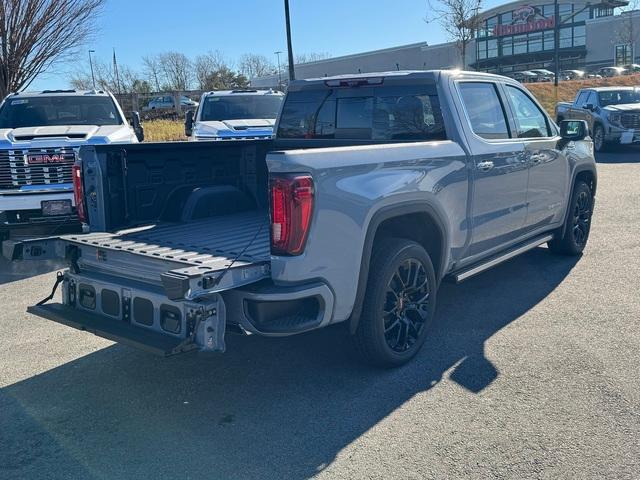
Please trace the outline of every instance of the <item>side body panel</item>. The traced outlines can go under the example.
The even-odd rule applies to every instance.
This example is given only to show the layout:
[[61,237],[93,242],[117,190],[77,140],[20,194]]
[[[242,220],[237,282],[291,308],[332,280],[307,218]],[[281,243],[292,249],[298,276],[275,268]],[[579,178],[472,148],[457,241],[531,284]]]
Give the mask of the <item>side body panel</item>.
[[377,213],[387,208],[403,204],[422,204],[443,219],[449,246],[444,264],[451,265],[466,247],[469,233],[467,220],[468,196],[468,169],[466,152],[456,143],[449,141],[288,151],[269,154],[267,160],[269,171],[310,173],[314,179],[316,192],[313,221],[304,253],[297,257],[272,257],[272,278],[276,284],[288,284],[318,279],[327,283],[335,293],[334,321],[344,320],[350,316],[355,304],[363,255],[368,255],[364,247],[369,226]]

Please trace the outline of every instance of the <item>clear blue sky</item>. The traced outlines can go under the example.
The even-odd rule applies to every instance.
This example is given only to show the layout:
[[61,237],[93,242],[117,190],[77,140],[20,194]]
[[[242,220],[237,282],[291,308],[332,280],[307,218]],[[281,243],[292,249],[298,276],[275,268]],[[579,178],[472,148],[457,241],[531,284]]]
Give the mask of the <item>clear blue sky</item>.
[[[164,0],[108,0],[98,25],[100,29],[94,40],[84,48],[84,52],[93,49],[97,57],[104,61],[111,61],[112,48],[116,49],[118,62],[139,70],[141,56],[175,49],[192,57],[209,50],[221,50],[230,61],[247,52],[265,55],[275,62],[275,50],[286,51],[283,0],[235,0],[222,2],[213,0],[184,0],[180,2]],[[434,44],[446,41],[446,36],[436,23],[426,24],[423,20],[427,12],[427,0],[290,0],[293,45],[294,53],[327,52],[336,56],[424,41]],[[67,87],[67,72],[78,68],[78,64],[50,72],[32,84],[33,89]],[[489,8],[503,2],[489,0],[483,8]],[[88,63],[87,54],[83,53],[79,61]]]

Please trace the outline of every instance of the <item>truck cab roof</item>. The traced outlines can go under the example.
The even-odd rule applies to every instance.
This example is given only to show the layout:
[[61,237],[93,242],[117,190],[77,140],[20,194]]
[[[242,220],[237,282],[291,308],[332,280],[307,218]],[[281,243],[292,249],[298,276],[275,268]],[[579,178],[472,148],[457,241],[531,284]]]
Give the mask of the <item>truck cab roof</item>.
[[109,96],[109,92],[102,90],[91,90],[59,89],[53,90],[50,90],[18,92],[10,94],[9,97],[14,98],[31,98],[43,96]]
[[289,87],[289,91],[296,91],[320,86],[333,87],[374,86],[384,83],[398,85],[414,83],[421,83],[425,82],[432,83],[439,81],[441,77],[457,77],[463,75],[467,78],[512,80],[503,76],[482,72],[463,71],[458,69],[449,69],[447,70],[404,70],[350,74],[304,79],[291,81]]
[[254,95],[258,96],[267,95],[284,96],[284,93],[282,92],[270,89],[268,90],[246,89],[235,89],[231,90],[217,90],[205,92],[203,96],[235,96]]

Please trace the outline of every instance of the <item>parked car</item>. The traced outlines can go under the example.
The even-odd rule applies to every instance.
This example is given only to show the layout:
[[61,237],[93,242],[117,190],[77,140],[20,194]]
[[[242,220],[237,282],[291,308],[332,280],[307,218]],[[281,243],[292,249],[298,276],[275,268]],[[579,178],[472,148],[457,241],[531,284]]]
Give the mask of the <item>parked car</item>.
[[558,122],[570,119],[578,119],[587,121],[596,151],[603,151],[610,143],[627,144],[640,142],[640,87],[598,87],[579,90],[573,102],[559,102],[556,107],[556,117]]
[[598,73],[603,77],[613,77],[623,75],[627,72],[625,68],[616,66],[612,66],[608,67],[604,67],[598,70]]
[[77,159],[78,148],[82,145],[135,143],[143,139],[144,133],[138,114],[134,112],[131,124],[127,121],[118,103],[110,93],[102,91],[46,90],[39,92],[22,92],[8,95],[0,105],[0,239],[27,229],[75,228],[79,227],[77,211],[73,193],[72,167]]
[[[413,358],[425,341],[434,318],[438,287],[445,276],[460,282],[546,242],[552,252],[578,256],[587,244],[597,179],[591,143],[583,120],[563,121],[559,129],[529,92],[513,79],[476,72],[443,71],[393,72],[291,81],[277,124],[275,140],[176,143],[83,147],[77,169],[76,193],[89,234],[4,243],[4,254],[13,260],[64,257],[70,266],[55,282],[62,285],[61,303],[40,303],[28,310],[37,316],[166,355],[192,350],[224,351],[226,331],[283,337],[346,321],[356,348],[367,361],[380,366],[398,366]],[[50,291],[28,292],[43,297]]]
[[510,75],[511,77],[512,78],[522,83],[534,82],[538,80],[538,75],[535,73],[531,71],[518,71],[520,72],[515,72]]
[[624,70],[627,75],[640,73],[640,65],[638,64],[629,64],[623,66]]
[[[171,95],[162,95],[154,98],[149,102],[147,106],[143,108],[143,111],[158,110],[162,110],[175,109],[175,98]],[[194,109],[198,107],[198,102],[191,99],[186,96],[182,95],[180,98],[180,103],[181,107]]]
[[549,70],[545,69],[533,69],[529,71],[533,73],[536,75],[535,81],[540,82],[551,82],[555,79],[555,74]]
[[186,113],[185,126],[185,134],[191,140],[198,141],[209,140],[250,139],[270,139],[273,135],[273,127],[284,97],[283,93],[271,90],[252,90],[244,89],[240,90],[213,91],[204,93],[201,98],[200,107],[195,114],[191,111]]
[[565,80],[579,80],[584,79],[586,74],[585,71],[581,70],[564,70],[560,72],[560,79]]

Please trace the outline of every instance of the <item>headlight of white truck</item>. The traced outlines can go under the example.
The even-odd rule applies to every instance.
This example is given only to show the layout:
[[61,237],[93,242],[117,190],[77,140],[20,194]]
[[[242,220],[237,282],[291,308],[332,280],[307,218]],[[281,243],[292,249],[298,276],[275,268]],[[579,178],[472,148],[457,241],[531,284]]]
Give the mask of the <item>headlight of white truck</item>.
[[619,113],[613,112],[608,114],[608,118],[609,122],[615,125],[621,125],[621,114]]

